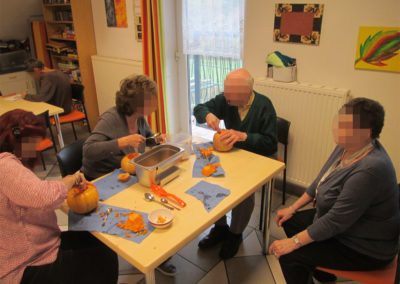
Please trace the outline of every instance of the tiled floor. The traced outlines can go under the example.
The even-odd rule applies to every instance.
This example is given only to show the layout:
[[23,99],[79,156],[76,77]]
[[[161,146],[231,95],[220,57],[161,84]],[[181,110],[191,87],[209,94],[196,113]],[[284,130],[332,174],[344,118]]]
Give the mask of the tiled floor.
[[[272,256],[265,257],[262,253],[262,239],[260,231],[258,229],[260,206],[260,198],[261,194],[259,190],[256,194],[256,203],[254,211],[248,226],[243,234],[244,240],[237,254],[234,258],[224,261],[221,260],[218,255],[220,246],[206,251],[199,250],[197,245],[199,240],[206,235],[210,228],[195,239],[189,243],[172,257],[171,262],[178,268],[178,274],[174,277],[167,277],[156,271],[156,282],[161,284],[178,283],[186,284],[197,283],[205,284],[246,283],[285,283],[278,261]],[[43,170],[40,165],[36,167],[35,172],[41,178],[48,180],[57,180],[61,178],[57,162],[52,149],[44,152],[47,170]],[[144,277],[140,272],[120,257],[120,269],[119,284],[125,284],[144,283]],[[274,190],[273,199],[273,209],[274,213],[271,220],[274,220],[277,210],[282,208],[281,201],[281,192]],[[282,228],[278,228],[273,222],[271,230],[271,242],[285,237],[285,235]],[[67,145],[74,140],[70,127],[64,124],[63,128],[64,140]],[[57,211],[58,223],[63,230],[67,229],[68,222],[67,217],[64,213]],[[86,129],[78,126],[78,137],[82,138],[88,135]],[[287,206],[293,203],[297,199],[293,196],[287,195]],[[231,218],[228,213],[228,220]],[[348,283],[358,283],[349,281]]]

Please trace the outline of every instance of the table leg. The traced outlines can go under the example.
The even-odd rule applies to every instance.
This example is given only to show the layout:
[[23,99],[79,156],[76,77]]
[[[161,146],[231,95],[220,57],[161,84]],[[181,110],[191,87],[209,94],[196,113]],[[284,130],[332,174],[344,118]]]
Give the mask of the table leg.
[[268,250],[268,247],[270,239],[270,228],[271,222],[272,204],[273,190],[275,182],[273,178],[268,184],[267,191],[267,197],[265,203],[265,212],[264,225],[263,236],[264,240],[263,251],[264,254],[267,254]]
[[54,117],[55,123],[58,139],[60,145],[60,149],[64,148],[64,143],[62,135],[60,123],[58,114],[55,114]]
[[145,283],[148,284],[155,284],[155,273],[154,269],[145,274]]

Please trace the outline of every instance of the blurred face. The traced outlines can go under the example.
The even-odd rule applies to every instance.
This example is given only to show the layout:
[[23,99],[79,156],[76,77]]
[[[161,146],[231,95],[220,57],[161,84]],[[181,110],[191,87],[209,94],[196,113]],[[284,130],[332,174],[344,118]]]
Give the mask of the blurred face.
[[40,80],[41,76],[41,70],[38,68],[34,68],[34,71],[32,72],[28,72],[29,75],[36,80]]
[[224,95],[228,104],[232,106],[243,106],[247,104],[250,98],[252,91],[252,89],[248,82],[248,78],[241,76],[228,76],[224,82]]
[[19,156],[23,159],[33,158],[37,157],[36,145],[40,142],[42,138],[40,137],[23,137],[21,143],[21,152]]
[[343,107],[335,118],[333,122],[333,134],[335,143],[343,148],[357,148],[367,144],[371,139],[371,129],[367,128],[360,128],[360,119],[359,115],[354,115]]
[[152,97],[151,99],[147,99],[145,98],[143,106],[136,107],[135,111],[138,115],[142,116],[146,116],[149,115],[156,110],[158,105],[158,101],[156,97]]

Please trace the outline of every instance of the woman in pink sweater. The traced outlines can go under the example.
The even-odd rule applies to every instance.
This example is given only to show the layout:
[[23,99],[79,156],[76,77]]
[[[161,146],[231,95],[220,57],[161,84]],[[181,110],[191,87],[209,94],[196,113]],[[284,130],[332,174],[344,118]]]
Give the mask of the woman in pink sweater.
[[0,283],[116,283],[118,276],[118,262],[116,254],[87,232],[60,232],[54,210],[60,206],[67,196],[68,190],[75,186],[85,187],[86,181],[81,173],[76,174],[65,177],[59,181],[41,181],[31,170],[37,161],[38,154],[35,148],[36,143],[46,136],[46,128],[43,121],[31,113],[21,110],[13,110],[0,117]]

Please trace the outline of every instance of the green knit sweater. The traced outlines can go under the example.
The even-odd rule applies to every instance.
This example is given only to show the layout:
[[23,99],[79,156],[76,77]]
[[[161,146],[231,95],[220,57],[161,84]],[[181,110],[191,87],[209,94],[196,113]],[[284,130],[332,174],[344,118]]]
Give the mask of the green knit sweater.
[[228,105],[224,96],[223,93],[220,94],[206,103],[197,105],[194,109],[194,115],[199,123],[206,123],[206,115],[211,112],[220,119],[224,120],[226,128],[235,130],[247,133],[247,140],[242,142],[237,142],[233,145],[238,148],[250,151],[261,155],[268,156],[274,154],[277,150],[277,140],[276,113],[271,101],[267,97],[254,91],[255,95],[254,100],[246,116],[241,122],[237,107]]

